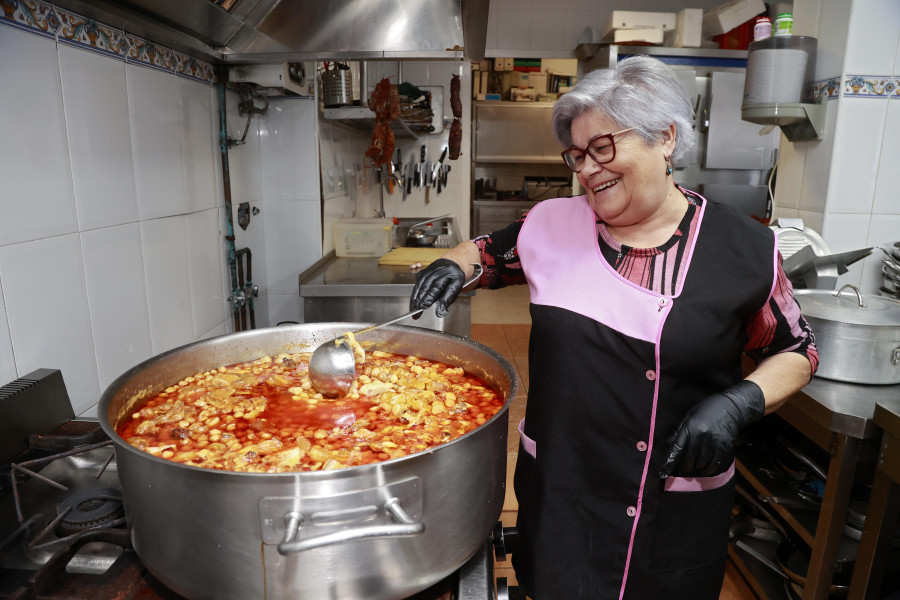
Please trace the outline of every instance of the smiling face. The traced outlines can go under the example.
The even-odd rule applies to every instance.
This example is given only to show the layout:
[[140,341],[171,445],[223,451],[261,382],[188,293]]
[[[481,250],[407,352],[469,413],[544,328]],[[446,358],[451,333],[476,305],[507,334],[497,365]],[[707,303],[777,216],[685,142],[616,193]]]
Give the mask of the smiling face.
[[[616,153],[613,161],[600,165],[589,157],[585,158],[583,167],[577,175],[578,180],[586,192],[588,201],[597,215],[611,227],[630,227],[650,221],[659,214],[671,192],[676,189],[666,171],[666,157],[670,156],[674,148],[675,130],[673,123],[662,142],[655,142],[648,146],[636,131],[631,131],[617,135],[615,139]],[[599,112],[590,111],[577,116],[570,125],[573,146],[585,147],[591,139],[598,135],[619,131],[624,127]]]

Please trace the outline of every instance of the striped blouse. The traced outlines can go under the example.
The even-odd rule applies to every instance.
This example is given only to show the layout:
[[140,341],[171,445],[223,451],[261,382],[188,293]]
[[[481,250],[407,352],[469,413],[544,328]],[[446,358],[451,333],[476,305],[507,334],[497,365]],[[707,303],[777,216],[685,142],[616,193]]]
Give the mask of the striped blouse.
[[[663,245],[653,248],[634,248],[620,244],[612,236],[603,222],[597,219],[598,241],[604,258],[623,277],[635,284],[657,293],[672,295],[684,274],[682,270],[684,257],[696,233],[703,198],[680,187],[689,202],[689,207],[672,237]],[[783,352],[796,352],[808,358],[813,374],[819,362],[813,333],[800,312],[800,308],[793,296],[793,288],[782,268],[782,258],[779,252],[777,281],[770,299],[746,324],[747,341],[744,350],[757,363],[771,355]],[[480,252],[485,271],[479,286],[494,289],[526,282],[517,251],[517,239],[525,216],[505,228],[473,239]]]

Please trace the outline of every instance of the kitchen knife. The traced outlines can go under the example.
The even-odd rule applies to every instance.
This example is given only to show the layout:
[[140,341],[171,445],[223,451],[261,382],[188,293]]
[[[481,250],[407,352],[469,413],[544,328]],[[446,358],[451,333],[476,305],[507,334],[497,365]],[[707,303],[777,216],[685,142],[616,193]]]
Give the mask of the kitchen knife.
[[401,182],[402,192],[402,201],[405,201],[409,192],[409,177],[408,179],[409,163],[403,166]]
[[417,165],[417,170],[419,174],[417,178],[416,186],[420,188],[424,182],[425,172],[424,174],[425,160],[426,150],[426,146],[423,144],[420,149],[420,161]]
[[448,147],[445,146],[443,151],[438,162],[434,166],[434,170],[432,174],[432,179],[437,179],[443,176],[443,169],[444,161],[448,152]]

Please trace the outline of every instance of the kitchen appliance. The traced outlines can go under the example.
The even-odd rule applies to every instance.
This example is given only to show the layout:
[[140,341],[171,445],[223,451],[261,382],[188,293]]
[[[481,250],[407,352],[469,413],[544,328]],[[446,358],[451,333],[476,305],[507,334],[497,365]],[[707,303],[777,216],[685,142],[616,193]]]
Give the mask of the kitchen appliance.
[[776,220],[770,228],[775,232],[779,250],[783,259],[783,268],[795,289],[836,289],[838,277],[848,271],[847,267],[871,254],[872,247],[840,253],[831,253],[826,243],[819,233],[804,224],[803,220],[798,218],[781,218]]
[[[140,598],[144,600],[186,600],[150,573],[135,551],[135,542],[144,539],[131,519],[123,518],[122,479],[112,440],[97,421],[71,420],[71,410],[60,409],[59,390],[47,378],[14,380],[10,387],[32,387],[31,409],[62,425],[53,429],[38,428],[20,442],[20,449],[10,462],[0,463],[0,585],[0,600],[105,600],[109,598]],[[492,552],[495,545],[489,526],[482,540],[468,545],[472,550],[459,567],[412,596],[407,600],[496,600]],[[178,568],[183,577],[215,575],[209,572],[190,572],[188,564]],[[243,598],[278,598],[274,581],[263,594]],[[381,541],[371,541],[369,547],[380,560],[385,558]],[[226,523],[206,523],[220,529],[231,544],[240,540],[229,535]],[[180,538],[168,551],[182,553],[189,538]],[[440,541],[423,552],[446,557]],[[499,580],[495,583],[503,598],[514,591]],[[0,402],[0,423],[9,418],[8,404]],[[415,570],[404,573],[411,579],[422,579]],[[257,557],[268,546],[257,544]],[[471,506],[462,504],[458,510],[471,512]],[[374,598],[365,589],[359,597]],[[220,569],[220,576],[227,579],[228,574]]]
[[499,517],[504,498],[508,406],[518,386],[512,365],[494,351],[467,339],[413,327],[394,326],[373,331],[369,337],[382,350],[431,358],[467,369],[507,396],[506,405],[482,426],[453,441],[421,453],[379,463],[329,471],[272,474],[213,471],[169,462],[134,448],[115,434],[115,426],[148,399],[175,381],[218,366],[283,352],[310,351],[323,342],[366,324],[322,323],[248,331],[190,344],[145,361],[118,378],[102,395],[99,410],[101,426],[115,445],[119,475],[134,547],[143,564],[165,585],[192,600],[265,598],[357,598],[393,600],[414,594],[449,576],[478,551]]
[[852,285],[846,285],[836,292],[821,290],[795,290],[795,298],[800,306],[802,313],[815,333],[820,360],[816,376],[825,378],[854,383],[877,384],[900,384],[900,301],[891,298],[864,294]]

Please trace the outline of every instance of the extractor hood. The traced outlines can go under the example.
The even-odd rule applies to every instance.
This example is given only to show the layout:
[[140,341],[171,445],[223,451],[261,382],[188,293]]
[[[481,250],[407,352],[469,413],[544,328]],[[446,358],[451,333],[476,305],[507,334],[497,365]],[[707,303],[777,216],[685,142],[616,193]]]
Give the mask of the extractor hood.
[[237,64],[312,61],[319,60],[484,59],[489,0],[84,0],[58,0],[54,3],[141,35],[155,34],[157,41],[220,62]]

